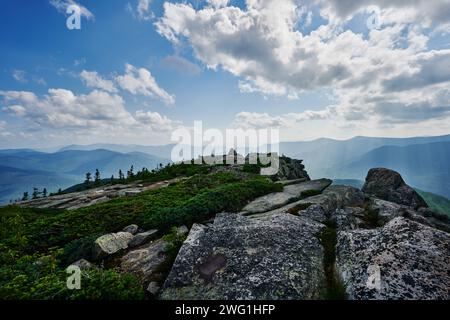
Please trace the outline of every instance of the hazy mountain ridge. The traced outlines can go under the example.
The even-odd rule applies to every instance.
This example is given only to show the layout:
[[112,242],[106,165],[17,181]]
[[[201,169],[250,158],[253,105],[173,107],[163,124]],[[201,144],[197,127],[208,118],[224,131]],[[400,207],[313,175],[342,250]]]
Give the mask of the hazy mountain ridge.
[[170,161],[164,158],[138,152],[122,153],[101,149],[88,151],[76,150],[68,150],[52,153],[45,153],[26,149],[18,150],[0,150],[0,164],[3,168],[0,171],[0,202],[7,202],[20,196],[24,191],[28,191],[31,195],[32,188],[36,187],[41,189],[45,187],[50,192],[56,191],[60,188],[66,188],[72,185],[83,181],[86,172],[94,173],[96,169],[100,170],[102,178],[108,178],[112,175],[118,176],[118,170],[121,169],[125,173],[133,165],[137,171],[145,167],[151,170],[161,163],[165,164]]

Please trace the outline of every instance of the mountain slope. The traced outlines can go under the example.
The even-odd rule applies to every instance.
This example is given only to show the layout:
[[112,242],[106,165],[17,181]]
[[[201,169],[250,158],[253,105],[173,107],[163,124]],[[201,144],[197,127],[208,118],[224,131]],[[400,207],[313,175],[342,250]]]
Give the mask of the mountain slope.
[[417,188],[445,196],[450,198],[450,142],[438,142],[434,143],[422,144],[401,147],[393,146],[384,146],[371,151],[365,154],[354,161],[332,168],[334,178],[347,178],[364,179],[364,176],[370,168],[379,167],[385,167],[400,172],[407,182]]
[[0,165],[2,168],[0,171],[0,203],[3,203],[19,196],[25,191],[31,191],[32,187],[46,188],[50,191],[55,191],[60,188],[65,188],[69,186],[83,181],[86,172],[94,173],[97,168],[100,171],[102,178],[109,178],[113,174],[117,177],[120,168],[125,174],[133,164],[136,172],[144,167],[151,169],[156,167],[161,163],[166,164],[170,161],[167,159],[143,153],[135,152],[125,154],[107,150],[94,150],[90,151],[70,150],[53,153],[46,153],[29,150],[0,150]]
[[3,203],[9,202],[9,200],[15,200],[23,195],[23,192],[28,191],[31,197],[32,189],[34,187],[41,189],[47,188],[48,192],[56,191],[59,188],[64,188],[78,181],[78,178],[73,176],[36,170],[27,170],[14,168],[0,165],[0,204]]
[[335,168],[356,160],[356,159],[373,150],[385,146],[403,146],[441,142],[450,142],[450,135],[443,135],[445,136],[402,138],[388,138],[366,137],[357,137],[347,140],[336,140],[324,138],[307,142],[283,142],[279,144],[280,152],[297,159],[303,159],[306,167],[310,175],[315,178],[329,176],[333,177]]

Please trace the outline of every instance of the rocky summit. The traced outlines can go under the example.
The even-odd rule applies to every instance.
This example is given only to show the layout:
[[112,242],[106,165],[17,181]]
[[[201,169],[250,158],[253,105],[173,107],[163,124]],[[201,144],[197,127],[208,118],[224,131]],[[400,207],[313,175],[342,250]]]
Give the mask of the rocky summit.
[[[171,180],[100,187],[85,191],[23,202],[24,212],[28,213],[34,207],[46,220],[37,224],[32,221],[30,239],[44,246],[65,244],[62,248],[64,263],[78,267],[90,277],[108,278],[116,284],[114,294],[126,292],[127,297],[172,300],[264,300],[269,299],[290,300],[333,299],[367,300],[450,299],[450,218],[433,211],[416,191],[407,185],[399,173],[388,169],[376,168],[369,171],[363,189],[343,185],[334,185],[330,179],[310,179],[301,161],[281,157],[279,173],[272,176],[259,175],[264,167],[234,164],[226,166],[200,167],[194,165],[181,167],[171,166],[166,170],[198,170],[196,175],[175,177]],[[49,257],[43,256],[33,266],[42,266]],[[99,202],[95,195],[109,198]],[[229,157],[239,158],[234,151]]]
[[[283,191],[258,198],[246,206],[240,214],[220,213],[211,224],[194,224],[175,261],[170,273],[162,287],[161,299],[341,299],[450,299],[450,236],[448,229],[450,222],[447,217],[430,212],[422,198],[406,184],[398,173],[387,169],[374,169],[369,172],[363,190],[345,186],[330,186],[327,180],[307,181],[284,187]],[[302,192],[306,190],[315,190],[315,192]]]

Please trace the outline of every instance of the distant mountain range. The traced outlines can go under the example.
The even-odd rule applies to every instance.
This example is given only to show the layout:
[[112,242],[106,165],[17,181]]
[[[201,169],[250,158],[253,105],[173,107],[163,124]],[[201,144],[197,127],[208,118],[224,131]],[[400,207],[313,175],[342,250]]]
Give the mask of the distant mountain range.
[[408,138],[382,138],[360,137],[342,141],[330,139],[321,139],[309,142],[289,142],[280,144],[280,152],[297,159],[303,159],[309,174],[312,178],[328,177],[334,179],[353,179],[364,180],[369,169],[376,167],[386,167],[397,171],[402,174],[407,183],[417,188],[442,195],[450,199],[450,135],[445,136]]
[[109,150],[102,149],[85,151],[83,150],[65,150],[52,153],[48,153],[40,152],[28,149],[20,149],[16,150],[0,150],[0,202],[7,202],[11,199],[16,199],[22,195],[25,190],[31,194],[33,186],[41,189],[45,187],[49,192],[56,191],[60,188],[63,189],[72,185],[83,181],[85,176],[86,172],[94,173],[97,168],[100,171],[102,178],[108,178],[112,175],[118,176],[118,170],[121,168],[125,175],[128,169],[133,165],[136,171],[145,167],[149,169],[153,169],[161,163],[166,164],[171,161],[168,159],[139,152],[121,153]]
[[[445,136],[402,138],[355,137],[347,140],[337,140],[325,138],[304,142],[282,142],[279,146],[280,153],[296,159],[302,159],[311,178],[328,177],[334,179],[349,179],[364,180],[368,170],[373,167],[386,167],[400,172],[408,184],[420,189],[435,193],[450,198],[450,135]],[[97,168],[101,171],[103,179],[109,177],[113,174],[117,175],[119,168],[126,172],[132,163],[137,170],[145,167],[152,169],[160,163],[169,163],[173,145],[149,146],[113,144],[93,144],[91,145],[71,145],[61,148],[56,152],[50,153],[35,151],[31,149],[0,150],[0,166],[5,166],[0,173],[0,201],[9,201],[8,197],[20,195],[24,190],[24,184],[13,183],[10,177],[26,176],[26,171],[33,171],[27,183],[28,191],[34,186],[43,186],[47,183],[50,188],[49,176],[54,180],[61,179],[58,187],[64,188],[83,181],[86,171],[94,172]],[[47,173],[46,179],[39,178]],[[14,169],[9,172],[6,167]],[[24,172],[17,172],[20,168]]]

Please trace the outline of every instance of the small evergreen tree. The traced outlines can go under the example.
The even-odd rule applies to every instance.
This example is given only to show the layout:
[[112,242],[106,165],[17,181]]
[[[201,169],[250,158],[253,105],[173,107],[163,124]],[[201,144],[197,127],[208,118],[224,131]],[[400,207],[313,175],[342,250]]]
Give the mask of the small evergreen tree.
[[39,195],[39,189],[35,187],[33,188],[32,199],[37,199]]
[[95,174],[95,183],[98,184],[100,183],[100,177],[101,179],[100,173],[98,169],[96,169]]
[[89,184],[91,180],[91,173],[89,172],[86,173],[86,177],[85,184],[88,185],[89,185]]
[[47,197],[47,190],[48,189],[44,188],[42,193],[43,197]]
[[29,199],[29,193],[28,192],[24,192],[23,194],[22,201],[25,201]]
[[123,180],[124,179],[124,175],[121,169],[119,171],[119,180]]
[[111,176],[111,182],[110,180],[111,184],[114,184],[114,175]]

